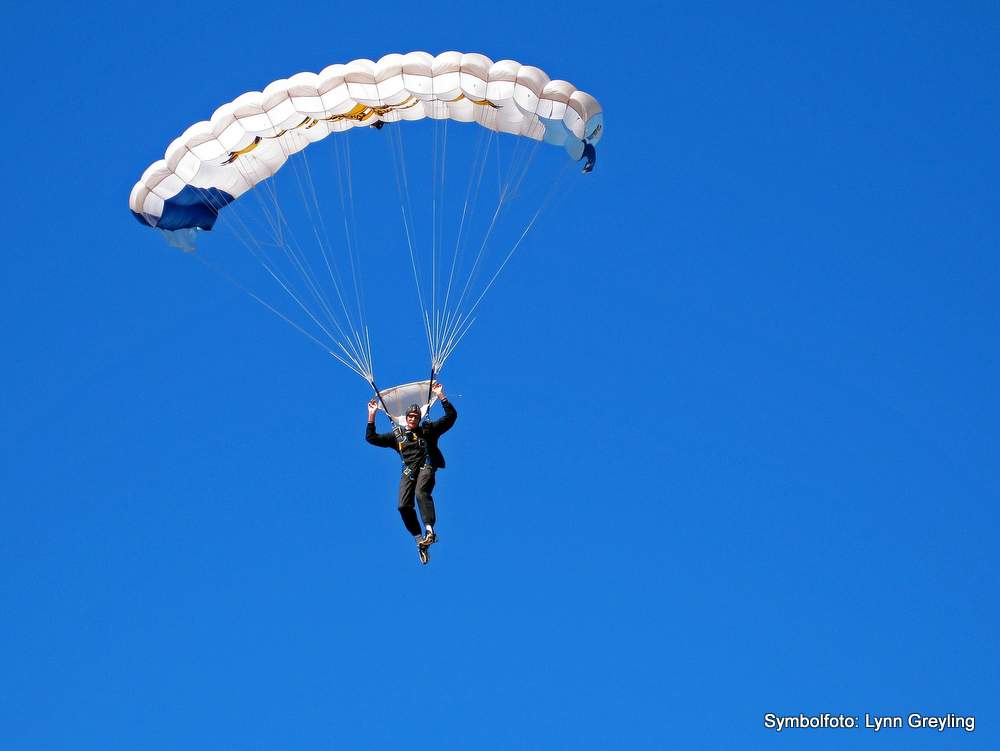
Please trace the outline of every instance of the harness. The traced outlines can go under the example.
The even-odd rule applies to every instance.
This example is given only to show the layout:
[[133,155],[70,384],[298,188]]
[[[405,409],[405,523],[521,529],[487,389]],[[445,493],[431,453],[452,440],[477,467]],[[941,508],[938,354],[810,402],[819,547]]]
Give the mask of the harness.
[[423,454],[409,464],[403,463],[403,474],[407,476],[417,473],[422,466],[431,466],[431,461],[430,454],[428,450],[428,442],[422,431],[419,435],[412,431],[404,431],[398,427],[394,427],[394,431],[397,441],[397,448],[402,458],[404,444],[407,443],[409,437],[411,436],[416,439],[417,444]]

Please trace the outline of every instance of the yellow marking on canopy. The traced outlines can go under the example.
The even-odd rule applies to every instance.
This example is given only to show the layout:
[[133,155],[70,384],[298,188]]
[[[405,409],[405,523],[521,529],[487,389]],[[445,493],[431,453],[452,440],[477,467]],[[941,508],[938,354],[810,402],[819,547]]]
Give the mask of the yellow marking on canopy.
[[248,154],[256,148],[262,140],[260,136],[255,136],[254,140],[251,144],[244,148],[230,153],[229,157],[223,164],[229,164],[235,161],[239,157]]
[[464,99],[475,105],[492,107],[494,109],[499,109],[500,106],[487,99],[476,100],[468,99],[463,92],[458,95],[458,96],[450,100],[438,100],[447,103],[454,103]]
[[375,116],[381,117],[389,113],[413,107],[420,101],[412,94],[406,99],[398,104],[382,105],[369,105],[357,104],[350,110],[344,113],[332,115],[323,119],[331,122],[345,121],[364,122]]
[[[387,105],[366,105],[358,103],[348,111],[322,118],[323,121],[332,122],[348,121],[359,122],[364,122],[376,116],[380,118],[392,112],[396,112],[416,106],[420,101],[415,95],[411,94],[400,103]],[[283,129],[275,135],[263,137],[255,136],[253,142],[245,148],[229,153],[229,157],[221,164],[227,165],[236,161],[239,157],[247,154],[254,150],[265,138],[269,140],[281,137],[287,133],[290,129]],[[321,121],[308,115],[301,122],[291,129],[312,128]],[[487,99],[477,100],[468,99],[472,104],[480,106],[488,106],[494,109],[499,109],[498,105]],[[451,103],[466,99],[464,92],[454,99],[450,100],[437,100]]]
[[[229,153],[229,157],[221,164],[227,165],[232,163],[241,156],[243,156],[254,150],[264,139],[271,140],[279,138],[288,133],[290,129],[286,129],[282,129],[273,136],[255,136],[253,142],[245,148],[235,151]],[[312,127],[317,121],[313,120],[310,116],[305,116],[303,120],[298,124],[292,127],[291,129],[298,129],[304,127]]]

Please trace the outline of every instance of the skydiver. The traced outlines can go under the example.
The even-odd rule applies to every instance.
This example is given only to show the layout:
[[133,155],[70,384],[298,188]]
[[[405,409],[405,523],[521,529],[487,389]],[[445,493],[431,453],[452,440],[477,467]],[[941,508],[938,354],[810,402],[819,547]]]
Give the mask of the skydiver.
[[[436,421],[426,421],[421,425],[421,410],[418,404],[411,404],[406,413],[406,428],[380,434],[375,430],[375,418],[379,401],[374,397],[368,404],[368,420],[365,440],[372,445],[395,449],[401,458],[403,463],[398,496],[398,511],[407,530],[415,538],[421,563],[426,564],[429,560],[429,547],[438,540],[433,528],[436,522],[435,508],[431,492],[434,488],[436,470],[445,467],[445,460],[437,444],[439,437],[453,426],[457,418],[457,411],[447,398],[442,384],[436,382],[432,388],[446,414]],[[418,505],[423,528],[418,520],[414,500]]]

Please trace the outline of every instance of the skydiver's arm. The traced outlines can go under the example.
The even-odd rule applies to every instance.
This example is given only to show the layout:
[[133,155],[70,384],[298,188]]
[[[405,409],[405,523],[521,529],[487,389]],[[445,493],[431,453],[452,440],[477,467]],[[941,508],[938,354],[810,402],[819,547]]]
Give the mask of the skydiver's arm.
[[375,425],[375,417],[377,410],[377,400],[373,398],[368,405],[368,421],[366,429],[366,441],[370,444],[381,447],[397,448],[397,443],[395,435],[391,433],[380,434],[376,432]]
[[441,418],[428,424],[425,429],[436,435],[440,435],[449,430],[454,424],[457,419],[457,411],[445,395],[441,384],[435,384],[434,391],[438,398],[446,414]]
[[393,448],[397,448],[397,441],[395,436],[392,432],[380,434],[376,432],[374,422],[367,424],[366,435],[366,441],[370,444],[381,447]]

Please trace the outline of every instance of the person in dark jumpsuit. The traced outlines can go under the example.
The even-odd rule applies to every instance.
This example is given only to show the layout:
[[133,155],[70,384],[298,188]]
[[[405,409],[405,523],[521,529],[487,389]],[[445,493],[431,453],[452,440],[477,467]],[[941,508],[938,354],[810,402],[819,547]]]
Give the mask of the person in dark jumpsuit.
[[[426,564],[429,559],[429,546],[438,541],[434,529],[436,517],[432,494],[436,471],[445,467],[445,459],[438,446],[438,439],[453,426],[457,418],[457,411],[445,395],[443,385],[436,382],[432,389],[446,413],[441,419],[420,424],[421,414],[419,404],[410,405],[406,415],[406,428],[380,434],[376,432],[374,422],[379,400],[373,398],[368,405],[368,420],[365,440],[372,445],[394,449],[401,457],[403,465],[398,497],[398,509],[405,527],[416,541],[421,562]],[[417,517],[415,499],[423,524],[423,529]]]

